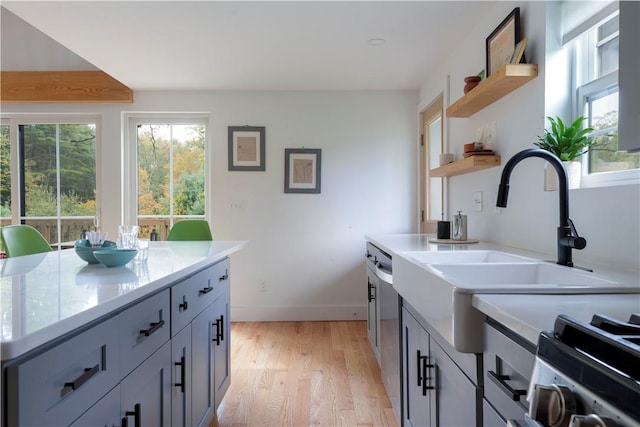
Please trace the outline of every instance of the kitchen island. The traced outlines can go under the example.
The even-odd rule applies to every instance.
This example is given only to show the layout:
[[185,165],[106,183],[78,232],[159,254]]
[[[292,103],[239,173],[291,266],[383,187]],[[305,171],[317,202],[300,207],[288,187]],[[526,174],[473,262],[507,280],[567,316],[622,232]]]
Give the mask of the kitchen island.
[[109,268],[99,264],[89,265],[78,257],[73,249],[1,260],[0,267],[3,395],[2,406],[2,425],[87,425],[99,420],[103,424],[144,423],[148,425],[165,425],[186,422],[207,425],[229,384],[229,341],[230,255],[246,246],[245,241],[213,241],[209,242],[151,242],[147,262],[132,262],[123,267]]

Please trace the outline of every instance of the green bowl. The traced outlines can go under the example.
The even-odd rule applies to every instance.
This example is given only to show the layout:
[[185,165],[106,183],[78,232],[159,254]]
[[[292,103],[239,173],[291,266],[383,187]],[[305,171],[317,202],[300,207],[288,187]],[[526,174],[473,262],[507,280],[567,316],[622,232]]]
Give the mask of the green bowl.
[[94,252],[94,255],[97,260],[108,267],[117,267],[125,265],[135,258],[137,253],[137,249],[102,249]]
[[94,253],[96,251],[115,248],[117,243],[112,241],[107,240],[103,242],[102,247],[91,247],[89,241],[86,239],[81,239],[76,241],[74,245],[76,254],[83,260],[91,264],[96,264],[100,262],[95,258]]

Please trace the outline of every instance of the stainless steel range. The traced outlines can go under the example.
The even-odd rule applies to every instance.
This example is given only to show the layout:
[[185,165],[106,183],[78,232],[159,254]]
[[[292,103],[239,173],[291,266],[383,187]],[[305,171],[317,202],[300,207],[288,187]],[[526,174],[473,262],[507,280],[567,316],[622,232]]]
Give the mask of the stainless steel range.
[[537,354],[528,394],[531,400],[528,417],[524,422],[510,421],[508,425],[515,426],[584,427],[588,426],[617,427],[640,427],[640,315],[634,314],[627,319],[621,320],[595,314],[590,323],[581,322],[564,315],[557,316],[553,331],[543,332],[539,338]]

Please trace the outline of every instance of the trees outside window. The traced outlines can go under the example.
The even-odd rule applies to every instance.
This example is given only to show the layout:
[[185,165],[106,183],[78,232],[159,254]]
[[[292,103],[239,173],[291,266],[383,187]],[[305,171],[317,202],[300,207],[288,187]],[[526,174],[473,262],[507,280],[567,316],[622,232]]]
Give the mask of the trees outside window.
[[137,168],[137,217],[141,230],[141,236],[146,237],[154,228],[163,238],[173,224],[181,219],[205,217],[205,153],[206,127],[204,123],[197,122],[187,123],[171,123],[167,124],[150,121],[139,121],[136,126]]
[[[97,120],[77,120],[51,121],[10,119],[2,124],[0,136],[1,147],[0,160],[2,167],[0,174],[0,206],[3,226],[9,223],[30,224],[39,230],[52,245],[75,240],[82,237],[83,232],[97,227],[96,175]],[[14,149],[17,153],[16,160],[12,160],[10,154]]]

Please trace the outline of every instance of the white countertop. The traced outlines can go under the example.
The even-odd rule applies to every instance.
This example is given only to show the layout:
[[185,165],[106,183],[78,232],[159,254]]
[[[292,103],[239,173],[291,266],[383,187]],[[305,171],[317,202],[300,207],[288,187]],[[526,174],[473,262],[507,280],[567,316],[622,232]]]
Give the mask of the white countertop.
[[65,250],[0,260],[0,352],[2,361],[12,359],[71,331],[123,307],[149,294],[156,292],[197,271],[246,247],[247,241],[206,241],[202,242],[150,242],[148,260],[144,262],[132,262],[123,267],[108,268],[100,264],[89,265],[77,256],[74,249]]
[[640,313],[640,294],[602,294],[580,295],[497,295],[478,294],[473,296],[472,304],[479,310],[500,323],[508,327],[514,332],[535,345],[541,331],[553,330],[555,319],[561,313],[583,322],[589,322],[594,314],[599,314],[611,317],[621,321],[628,321],[630,314],[635,313]]
[[[515,294],[484,293],[472,295],[472,304],[477,310],[499,322],[536,345],[540,331],[552,329],[556,318],[559,314],[564,314],[582,321],[590,321],[593,314],[602,314],[626,321],[631,313],[640,313],[640,270],[631,270],[613,269],[607,266],[594,264],[582,266],[591,269],[600,276],[625,285],[638,288],[637,293],[631,294]],[[408,251],[440,251],[495,250],[542,260],[554,260],[556,255],[539,253],[485,242],[474,244],[435,244],[428,241],[436,236],[424,234],[367,235],[365,239],[393,256],[404,258],[402,253]],[[418,309],[420,301],[407,301]],[[450,318],[441,313],[439,317],[445,320]]]

